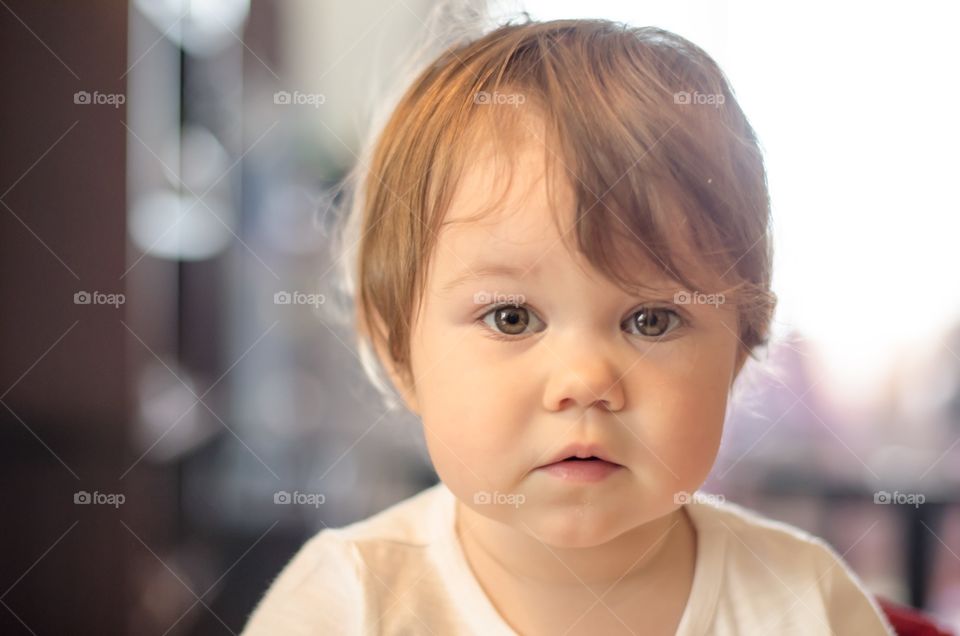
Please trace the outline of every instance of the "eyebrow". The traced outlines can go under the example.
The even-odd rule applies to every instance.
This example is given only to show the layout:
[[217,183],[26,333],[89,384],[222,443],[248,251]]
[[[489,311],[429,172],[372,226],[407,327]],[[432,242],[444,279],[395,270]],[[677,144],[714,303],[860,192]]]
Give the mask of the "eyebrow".
[[[446,282],[440,288],[440,293],[445,294],[468,282],[492,277],[522,278],[532,273],[535,277],[541,270],[541,261],[536,261],[531,265],[512,265],[505,263],[482,263],[470,266],[465,271]],[[676,286],[683,286],[667,278],[651,281],[647,288],[649,293],[655,294],[660,293],[668,295],[674,293]]]
[[506,277],[521,278],[530,273],[536,274],[540,268],[539,263],[534,263],[532,267],[511,265],[503,263],[491,263],[469,267],[467,271],[447,281],[441,288],[441,292],[448,292],[465,283],[480,279],[494,277]]

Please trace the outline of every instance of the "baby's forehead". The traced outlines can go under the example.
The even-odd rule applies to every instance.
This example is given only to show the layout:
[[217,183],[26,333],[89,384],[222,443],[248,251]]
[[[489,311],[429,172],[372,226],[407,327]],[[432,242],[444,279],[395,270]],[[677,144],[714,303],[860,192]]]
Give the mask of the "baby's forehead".
[[[540,255],[547,249],[564,249],[562,243],[575,252],[577,216],[596,215],[620,226],[609,233],[612,241],[608,248],[635,255],[632,260],[645,261],[650,253],[643,245],[643,238],[630,234],[625,223],[617,223],[616,214],[601,215],[596,204],[588,210],[578,201],[573,187],[575,176],[556,163],[548,192],[546,174],[549,151],[545,157],[543,147],[533,142],[527,142],[511,151],[510,156],[485,153],[469,161],[460,175],[446,209],[442,210],[436,238],[445,250],[459,254],[496,249],[508,250],[512,253]],[[618,234],[616,247],[611,243]]]
[[570,181],[571,176],[562,172],[550,183],[552,191],[548,197],[546,177],[548,150],[541,144],[528,138],[509,149],[489,144],[474,149],[462,167],[440,225],[440,235],[453,241],[473,241],[478,236],[485,236],[505,242],[534,243],[547,239],[545,231],[558,224],[562,227],[553,233],[564,233],[571,231],[576,207],[576,201]]
[[[439,236],[433,260],[434,275],[445,281],[480,273],[502,274],[515,278],[549,279],[552,273],[564,278],[577,269],[598,284],[612,288],[615,284],[603,276],[576,244],[576,231],[572,225],[573,203],[569,211],[570,219],[561,219],[562,231],[556,225],[555,215],[558,211],[551,208],[538,198],[528,197],[520,207],[509,203],[488,211],[479,219],[470,219],[464,214],[455,215],[449,224],[445,225]],[[637,282],[648,288],[665,289],[676,287],[677,282],[659,267],[640,244],[623,239],[621,248],[633,254],[632,269]]]
[[443,262],[457,262],[480,255],[523,262],[544,258],[555,250],[565,251],[565,246],[575,239],[573,221],[575,205],[571,198],[563,197],[549,204],[542,187],[535,184],[520,184],[527,175],[514,175],[518,177],[511,188],[485,187],[483,183],[468,180],[462,183],[441,224],[437,239],[437,257]]

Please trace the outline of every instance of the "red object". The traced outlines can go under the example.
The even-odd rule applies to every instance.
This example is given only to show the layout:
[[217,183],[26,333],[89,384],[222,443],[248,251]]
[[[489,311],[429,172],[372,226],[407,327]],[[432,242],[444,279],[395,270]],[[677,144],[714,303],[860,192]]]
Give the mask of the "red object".
[[954,632],[946,629],[936,623],[929,617],[915,609],[877,596],[875,599],[898,636],[955,636]]

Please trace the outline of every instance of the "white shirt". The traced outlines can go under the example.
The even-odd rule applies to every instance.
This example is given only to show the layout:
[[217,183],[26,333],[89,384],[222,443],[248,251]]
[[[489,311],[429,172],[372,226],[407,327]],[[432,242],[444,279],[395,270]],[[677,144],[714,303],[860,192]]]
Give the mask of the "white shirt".
[[[455,497],[442,482],[367,519],[339,529],[324,529],[307,541],[271,585],[247,623],[242,636],[329,634],[474,634],[486,636],[516,636],[474,577],[455,531]],[[697,555],[691,591],[677,630],[677,636],[766,634],[793,635],[828,634],[866,636],[895,633],[863,584],[828,544],[807,532],[730,503],[703,503],[696,496],[686,506],[697,532]]]

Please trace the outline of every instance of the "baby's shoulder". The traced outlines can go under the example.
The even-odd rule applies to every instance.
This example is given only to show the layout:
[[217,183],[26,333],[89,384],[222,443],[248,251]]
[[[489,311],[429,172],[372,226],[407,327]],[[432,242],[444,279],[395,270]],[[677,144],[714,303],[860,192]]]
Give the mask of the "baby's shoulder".
[[706,503],[692,504],[689,511],[696,516],[698,530],[709,534],[716,543],[722,542],[727,561],[725,571],[733,576],[738,570],[753,571],[758,565],[769,574],[785,581],[794,579],[797,584],[809,583],[825,584],[833,576],[850,576],[850,572],[840,556],[825,540],[797,526],[768,517],[759,512],[732,502],[722,501],[718,503]]
[[694,516],[698,529],[713,533],[721,533],[732,540],[730,547],[769,552],[782,552],[786,554],[797,555],[823,554],[824,549],[830,547],[824,540],[809,532],[791,524],[768,517],[761,513],[736,503],[722,500],[718,502],[689,504],[688,511]]
[[416,570],[406,566],[415,564],[430,544],[436,525],[430,523],[433,508],[437,506],[435,489],[429,489],[364,519],[340,528],[325,528],[306,541],[273,581],[252,614],[243,632],[244,636],[281,633],[298,634],[329,633],[334,629],[354,633],[364,633],[364,626],[376,619],[381,588],[396,589],[394,578]]
[[703,558],[716,559],[716,579],[729,598],[721,601],[731,605],[756,602],[758,613],[765,607],[785,607],[791,609],[775,620],[803,624],[828,624],[837,633],[848,633],[847,628],[859,633],[880,634],[892,633],[874,598],[843,558],[827,541],[794,525],[773,519],[743,506],[729,502],[689,504],[688,511],[695,519],[698,531],[704,534],[701,543],[710,553]]
[[361,633],[365,614],[362,578],[353,545],[339,536],[336,530],[325,529],[312,537],[301,547],[273,581],[251,615],[243,631],[243,636],[255,636],[271,634],[300,634],[327,633],[333,629],[345,628],[351,633]]

